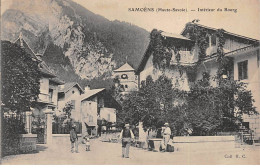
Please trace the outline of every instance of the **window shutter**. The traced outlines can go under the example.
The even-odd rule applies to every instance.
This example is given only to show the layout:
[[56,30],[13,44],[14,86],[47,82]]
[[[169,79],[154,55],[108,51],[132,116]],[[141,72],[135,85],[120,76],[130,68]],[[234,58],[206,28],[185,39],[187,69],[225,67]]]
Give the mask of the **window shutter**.
[[243,68],[244,76],[243,74],[244,78],[244,79],[248,79],[248,61],[244,61],[244,65]]
[[238,63],[238,78],[239,80],[248,79],[248,60],[241,62]]
[[242,63],[240,61],[238,64],[238,79],[241,80],[242,78]]

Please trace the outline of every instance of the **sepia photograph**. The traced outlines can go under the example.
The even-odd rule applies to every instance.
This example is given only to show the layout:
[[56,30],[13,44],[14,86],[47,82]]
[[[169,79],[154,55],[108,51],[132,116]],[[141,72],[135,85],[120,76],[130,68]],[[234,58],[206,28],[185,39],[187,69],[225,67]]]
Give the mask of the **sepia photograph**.
[[1,0],[1,42],[0,46],[1,56],[1,90],[1,128],[0,165],[6,165],[260,165],[260,11],[260,0],[97,0]]

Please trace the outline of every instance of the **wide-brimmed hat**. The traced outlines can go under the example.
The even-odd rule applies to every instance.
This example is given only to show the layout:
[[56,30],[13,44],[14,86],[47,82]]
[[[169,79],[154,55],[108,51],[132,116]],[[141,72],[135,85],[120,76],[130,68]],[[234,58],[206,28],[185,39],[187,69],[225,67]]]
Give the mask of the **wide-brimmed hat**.
[[169,123],[166,123],[163,125],[168,126],[169,126]]
[[125,127],[130,127],[130,125],[129,124],[125,124]]

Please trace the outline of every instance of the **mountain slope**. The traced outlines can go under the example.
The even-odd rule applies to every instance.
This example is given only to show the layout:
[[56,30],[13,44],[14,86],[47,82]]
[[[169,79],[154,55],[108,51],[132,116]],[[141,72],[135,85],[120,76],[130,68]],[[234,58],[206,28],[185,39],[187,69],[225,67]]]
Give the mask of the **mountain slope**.
[[[18,38],[20,32],[23,32],[24,39],[27,41],[35,53],[45,53],[43,58],[51,68],[55,70],[60,77],[65,81],[76,80],[81,83],[86,83],[95,81],[104,83],[111,79],[112,71],[125,63],[127,57],[130,64],[136,69],[149,42],[149,33],[143,29],[125,22],[115,21],[111,21],[99,15],[93,13],[74,2],[70,0],[15,0],[11,8],[4,13],[2,17],[2,39],[12,41]],[[55,61],[56,58],[51,59],[50,57],[58,57],[61,61]],[[51,50],[51,55],[49,50]]]

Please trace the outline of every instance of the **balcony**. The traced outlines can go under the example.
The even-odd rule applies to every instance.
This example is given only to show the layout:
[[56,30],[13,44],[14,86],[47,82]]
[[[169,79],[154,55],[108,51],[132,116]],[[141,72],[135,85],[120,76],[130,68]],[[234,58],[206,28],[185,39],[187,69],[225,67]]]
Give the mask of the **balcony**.
[[191,64],[195,62],[196,60],[195,55],[195,51],[181,51],[183,50],[179,51],[179,56],[173,52],[171,61],[170,62],[171,65],[178,64],[178,63],[186,65],[184,64]]
[[40,92],[37,102],[48,103],[52,103],[53,105],[53,102],[49,94],[41,93]]

